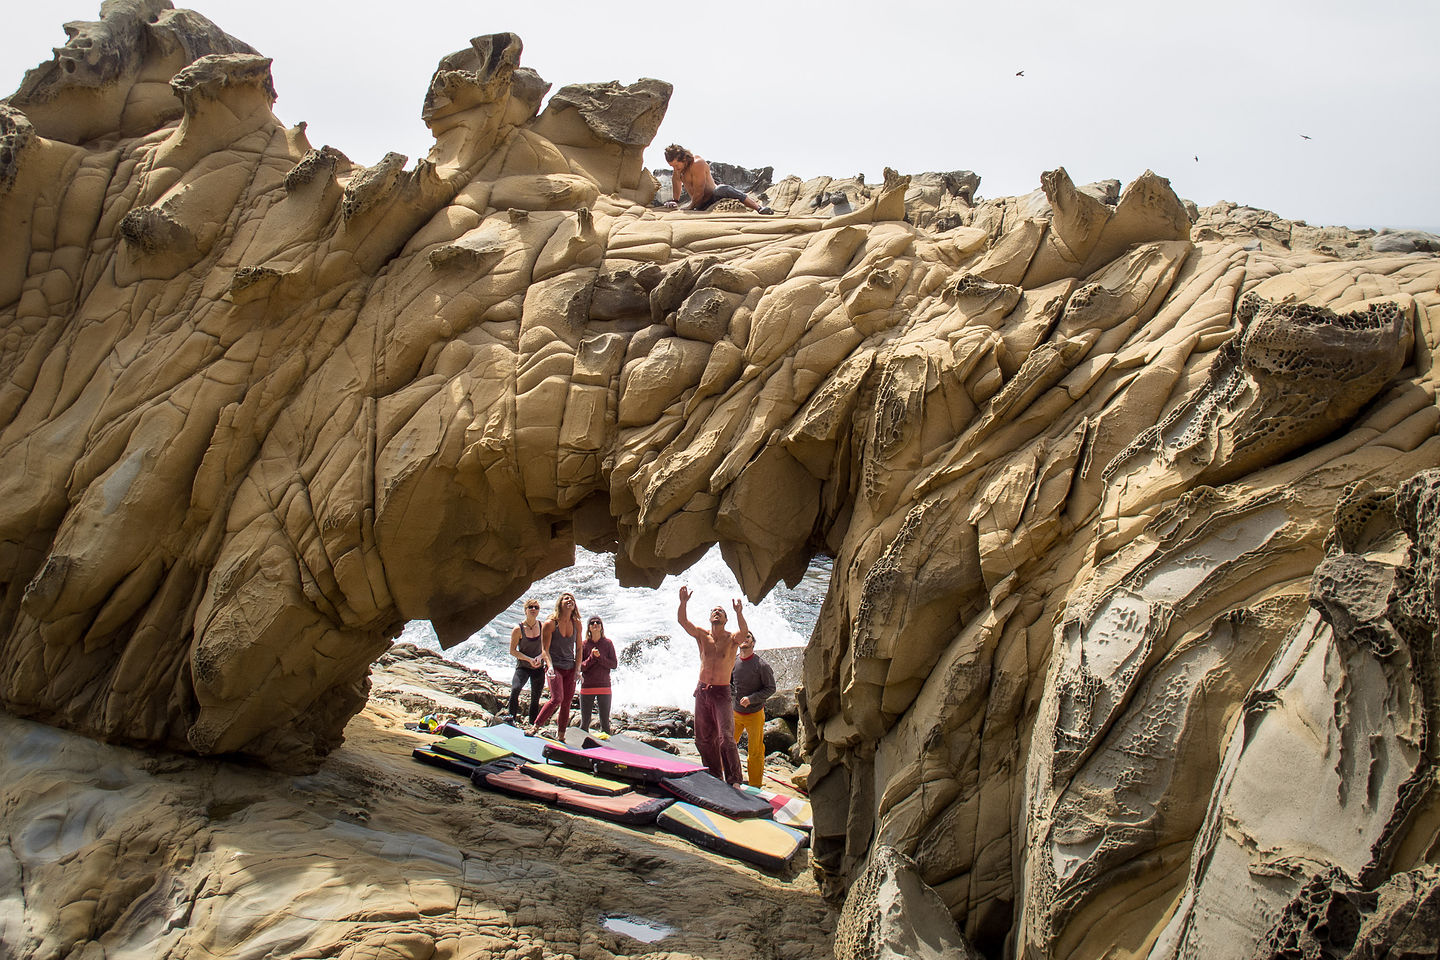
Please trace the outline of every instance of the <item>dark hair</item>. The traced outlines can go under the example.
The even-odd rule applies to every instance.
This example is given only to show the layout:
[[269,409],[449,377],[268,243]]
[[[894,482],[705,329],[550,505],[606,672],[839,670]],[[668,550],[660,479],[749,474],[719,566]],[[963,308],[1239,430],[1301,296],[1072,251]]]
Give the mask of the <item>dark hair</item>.
[[672,162],[678,159],[688,163],[694,161],[694,156],[692,152],[678,144],[673,143],[665,148],[664,156],[667,163]]
[[609,640],[604,628],[604,624],[602,618],[598,616],[592,616],[587,620],[587,624],[582,638],[584,643],[590,642],[590,632],[588,628],[591,626],[598,625],[602,627],[601,640]]

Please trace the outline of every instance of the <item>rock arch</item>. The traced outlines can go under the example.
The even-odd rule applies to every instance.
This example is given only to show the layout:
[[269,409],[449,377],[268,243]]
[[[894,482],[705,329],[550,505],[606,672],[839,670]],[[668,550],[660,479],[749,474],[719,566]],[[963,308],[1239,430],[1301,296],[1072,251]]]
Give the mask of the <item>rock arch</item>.
[[[670,94],[662,81],[562,87],[539,109],[549,85],[521,65],[519,37],[491,35],[441,62],[424,104],[436,147],[412,169],[396,154],[365,170],[274,120],[268,62],[199,17],[154,0],[114,0],[100,23],[79,29],[118,52],[78,71],[40,67],[0,109],[0,486],[0,697],[7,709],[111,738],[306,766],[330,749],[365,695],[367,667],[406,619],[430,618],[443,638],[462,638],[581,545],[612,551],[623,582],[651,583],[716,542],[752,598],[826,551],[835,575],[806,660],[805,690],[817,820],[815,865],[838,894],[879,843],[909,859],[983,950],[1018,944],[1053,956],[1090,955],[1101,918],[1126,910],[1102,935],[1138,951],[1202,937],[1212,913],[1157,941],[1171,909],[1231,880],[1185,864],[1213,828],[1206,803],[1238,796],[1218,761],[1254,685],[1331,634],[1309,609],[1310,578],[1329,551],[1370,552],[1391,569],[1426,551],[1422,480],[1390,493],[1437,459],[1434,359],[1440,266],[1425,254],[1357,259],[1190,238],[1191,218],[1165,180],[1147,172],[1109,204],[1052,170],[1035,197],[976,206],[894,175],[878,190],[850,182],[844,216],[817,216],[827,183],[779,185],[781,216],[659,214],[642,158]],[[1350,819],[1400,818],[1364,852],[1336,837],[1323,854],[1355,875],[1391,859],[1431,740],[1370,716],[1344,733],[1390,753]],[[1419,718],[1433,703],[1390,646],[1353,655],[1353,690],[1377,684]],[[968,221],[939,233],[918,226],[942,207]]]

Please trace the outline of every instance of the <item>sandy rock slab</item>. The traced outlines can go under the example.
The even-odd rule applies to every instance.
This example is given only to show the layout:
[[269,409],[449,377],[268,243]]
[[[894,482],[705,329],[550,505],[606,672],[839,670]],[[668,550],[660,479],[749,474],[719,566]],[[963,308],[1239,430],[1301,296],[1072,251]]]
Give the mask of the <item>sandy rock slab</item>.
[[[673,837],[639,832],[476,790],[462,778],[414,763],[408,752],[430,738],[403,730],[416,716],[376,701],[350,722],[346,743],[313,775],[292,777],[246,765],[115,746],[1,714],[4,780],[0,787],[0,872],[0,956],[22,960],[57,957],[434,958],[829,958],[835,912],[820,899],[807,870],[787,880],[709,855]],[[621,918],[637,925],[606,929],[605,918]],[[651,944],[628,935],[627,930],[648,938],[671,931]]]

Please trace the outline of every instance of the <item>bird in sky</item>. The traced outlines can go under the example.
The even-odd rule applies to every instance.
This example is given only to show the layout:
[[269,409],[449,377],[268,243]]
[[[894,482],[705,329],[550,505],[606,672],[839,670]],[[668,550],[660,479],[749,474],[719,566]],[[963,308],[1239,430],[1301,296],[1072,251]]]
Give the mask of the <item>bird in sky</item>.
[[1307,140],[1311,140],[1313,138],[1307,135],[1302,134],[1299,136],[1303,139]]
[[1016,72],[1015,76],[1020,77],[1024,76],[1024,71],[1023,69]]
[[1195,155],[1194,158],[1195,162],[1198,162],[1198,155]]

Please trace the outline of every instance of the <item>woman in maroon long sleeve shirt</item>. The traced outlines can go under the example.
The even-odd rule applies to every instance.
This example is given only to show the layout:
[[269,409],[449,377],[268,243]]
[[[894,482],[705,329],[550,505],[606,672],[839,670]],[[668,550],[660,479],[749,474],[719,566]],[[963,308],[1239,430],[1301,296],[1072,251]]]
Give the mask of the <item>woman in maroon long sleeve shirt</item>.
[[610,672],[618,666],[618,658],[612,641],[605,636],[604,625],[600,617],[592,616],[589,620],[580,658],[581,681],[580,690],[580,727],[588,731],[592,709],[598,705],[600,728],[607,735],[611,733],[610,716],[612,697]]

